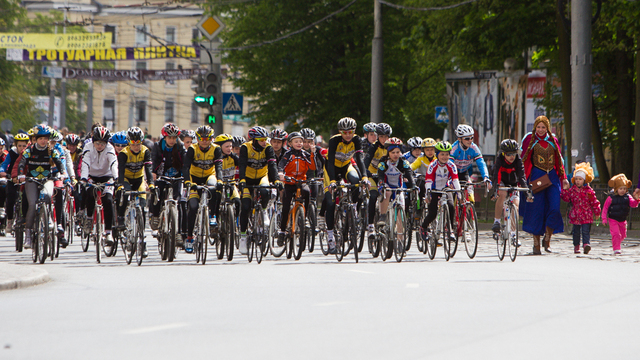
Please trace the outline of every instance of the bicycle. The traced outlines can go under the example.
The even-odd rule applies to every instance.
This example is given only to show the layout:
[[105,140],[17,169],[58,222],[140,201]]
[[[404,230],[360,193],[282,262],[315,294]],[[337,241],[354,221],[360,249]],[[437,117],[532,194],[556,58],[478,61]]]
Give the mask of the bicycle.
[[73,244],[74,232],[75,234],[76,213],[76,209],[75,198],[73,195],[73,187],[70,182],[65,185],[65,189],[63,201],[63,215],[65,218],[65,232],[69,244]]
[[306,246],[306,238],[308,234],[305,221],[306,217],[305,214],[304,199],[302,195],[302,185],[308,181],[304,180],[299,180],[285,176],[285,181],[290,182],[295,182],[296,186],[296,196],[292,199],[293,205],[290,209],[287,220],[285,240],[285,246],[288,260],[292,257],[296,260],[300,259],[302,252]]
[[358,256],[358,247],[357,243],[358,235],[358,227],[356,223],[356,208],[357,204],[352,202],[351,193],[354,189],[359,188],[361,184],[337,184],[333,192],[333,201],[337,202],[334,219],[334,234],[336,250],[336,258],[340,263],[347,254],[353,249],[356,263],[359,261]]
[[[306,237],[307,247],[308,252],[311,253],[314,251],[316,238],[319,232],[318,227],[318,220],[317,197],[313,195],[315,191],[310,191],[309,203],[309,207],[307,210],[307,218],[309,225],[307,228],[307,233]],[[315,187],[321,187],[323,178],[315,178],[313,179],[308,179],[307,182],[310,188]]]
[[492,237],[496,240],[498,256],[500,261],[504,259],[507,243],[509,246],[509,250],[510,258],[513,263],[516,260],[518,247],[520,247],[518,230],[519,218],[518,210],[516,207],[515,202],[519,197],[519,191],[529,191],[531,189],[511,186],[507,187],[499,187],[498,190],[507,191],[507,196],[503,203],[503,212],[500,220],[501,224],[499,232],[494,232]]
[[[253,186],[249,185],[245,188],[253,190],[253,207],[249,215],[246,235],[247,237],[247,256],[248,262],[252,262],[254,253],[255,251],[256,261],[260,264],[264,256],[269,249],[269,229],[264,227],[264,219],[267,209],[263,209],[261,203],[261,196],[260,189],[277,189],[277,186],[259,186],[261,185]],[[279,197],[279,191],[276,191],[277,195],[275,196]],[[271,219],[272,224],[277,219]],[[270,203],[274,201],[271,199]]]
[[[449,193],[457,193],[462,191],[445,188],[444,190],[440,191],[428,189],[427,191],[428,197],[432,194],[439,194],[441,195],[438,201],[438,212],[435,220],[436,224],[429,227],[428,247],[433,250],[433,254],[435,257],[435,249],[437,246],[437,241],[442,238],[443,247],[446,262],[450,260],[452,252],[452,246],[457,247],[457,238],[453,234],[450,214],[448,204]],[[432,259],[430,252],[430,259]]]
[[409,206],[407,206],[406,215],[406,225],[408,240],[407,238],[405,249],[408,253],[415,232],[415,242],[419,252],[426,253],[426,242],[421,238],[420,227],[426,215],[426,211],[423,210],[424,202],[419,196],[419,192],[414,191],[409,193]]
[[451,257],[455,255],[457,248],[459,238],[461,237],[465,245],[465,249],[469,258],[473,259],[476,255],[478,243],[478,236],[477,215],[474,203],[470,201],[469,189],[476,185],[481,185],[485,182],[474,183],[461,181],[461,186],[462,198],[456,197],[454,200],[454,204],[456,211],[456,224],[455,233],[456,237],[455,248]]
[[[135,252],[137,265],[140,266],[144,257],[146,245],[144,231],[145,226],[142,207],[140,204],[140,196],[148,193],[145,191],[134,191],[120,190],[120,204],[126,196],[130,199],[125,210],[124,223],[124,229],[118,232],[118,236],[125,255],[125,259],[128,265],[132,262],[133,255]],[[117,246],[117,242],[114,238],[114,247]]]
[[[383,197],[385,192],[389,191],[393,197],[388,206],[386,213],[386,220],[384,225],[380,225],[376,224],[376,232],[375,236],[381,256],[383,261],[391,257],[392,251],[397,262],[401,262],[406,254],[405,236],[407,228],[404,206],[400,200],[404,193],[410,192],[411,193],[416,192],[412,189],[394,188],[385,188],[380,193]],[[383,201],[380,198],[379,202]]]
[[17,192],[17,197],[16,201],[14,205],[14,214],[13,233],[15,238],[16,252],[23,252],[24,233],[25,227],[25,218],[23,212],[23,196],[22,185],[16,184]]
[[196,187],[200,194],[200,199],[196,216],[196,220],[193,232],[194,242],[193,247],[196,257],[196,263],[206,264],[206,263],[210,233],[209,218],[209,201],[210,191],[216,191],[205,184],[204,186],[198,185],[191,185]]
[[104,224],[104,213],[102,201],[102,194],[107,187],[115,185],[112,181],[105,183],[88,183],[86,184],[88,188],[93,188],[96,204],[95,202],[94,214],[91,225],[92,230],[86,232],[87,240],[86,245],[88,249],[88,242],[90,241],[94,243],[96,247],[96,257],[97,263],[101,263],[101,250],[104,252],[105,256],[109,257],[116,253],[117,243],[115,240],[110,246],[105,243]]
[[[178,200],[174,200],[173,188],[176,183],[179,183],[179,189],[178,193],[181,193],[180,188],[184,179],[181,177],[173,177],[161,176],[155,181],[164,183],[167,185],[164,189],[164,204],[159,218],[160,218],[158,229],[158,250],[162,260],[166,260],[173,263],[176,253],[177,244],[178,224],[179,217],[178,214]],[[159,197],[155,195],[155,202],[159,201]]]
[[221,259],[226,255],[227,261],[233,261],[235,242],[239,234],[239,230],[237,225],[235,204],[232,199],[235,187],[235,180],[223,180],[223,184],[222,197],[220,203],[220,220],[218,230],[218,235],[215,242],[216,248],[217,258]]
[[[6,230],[7,220],[6,213],[3,213],[0,217],[0,236],[6,236]],[[0,178],[0,187],[0,191],[7,191],[7,179],[5,178]]]
[[33,229],[32,240],[32,260],[41,264],[45,263],[47,256],[53,261],[55,253],[55,238],[52,217],[52,203],[51,198],[47,198],[46,190],[44,189],[45,185],[50,179],[46,178],[42,179],[31,178],[27,178],[27,182],[32,182],[36,184],[38,188],[39,196],[35,204],[35,209],[36,215]]

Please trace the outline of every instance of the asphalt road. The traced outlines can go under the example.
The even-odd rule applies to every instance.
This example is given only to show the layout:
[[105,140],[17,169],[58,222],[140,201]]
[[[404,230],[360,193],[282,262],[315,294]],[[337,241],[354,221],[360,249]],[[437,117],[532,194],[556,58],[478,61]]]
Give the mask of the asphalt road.
[[550,256],[519,256],[515,263],[498,261],[488,238],[484,237],[477,257],[470,261],[464,252],[445,263],[441,249],[433,262],[413,249],[401,264],[367,257],[357,265],[349,255],[342,263],[318,253],[304,254],[300,261],[267,258],[260,266],[237,255],[232,263],[216,260],[210,251],[207,266],[196,265],[194,256],[182,253],[172,265],[161,261],[153,246],[143,266],[126,265],[121,253],[96,265],[92,246],[87,254],[81,252],[79,242],[70,246],[55,261],[40,265],[30,264],[30,253],[12,253],[13,239],[0,238],[0,262],[44,267],[53,281],[40,286],[0,292],[0,359],[190,359],[383,359],[567,359],[638,358],[640,309],[640,266],[630,263]]

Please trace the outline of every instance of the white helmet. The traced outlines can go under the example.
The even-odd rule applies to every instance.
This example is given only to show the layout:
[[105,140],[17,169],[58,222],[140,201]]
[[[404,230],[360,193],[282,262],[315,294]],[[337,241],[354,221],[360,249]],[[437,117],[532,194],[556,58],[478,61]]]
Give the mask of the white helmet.
[[459,138],[467,137],[469,136],[473,136],[474,134],[474,130],[471,126],[462,124],[456,128],[456,136]]

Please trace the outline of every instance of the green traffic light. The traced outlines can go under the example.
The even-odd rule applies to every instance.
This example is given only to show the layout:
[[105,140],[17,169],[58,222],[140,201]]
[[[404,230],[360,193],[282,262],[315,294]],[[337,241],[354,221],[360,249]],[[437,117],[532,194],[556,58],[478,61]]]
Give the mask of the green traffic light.
[[215,98],[214,96],[210,96],[208,99],[209,106],[210,105],[214,105],[215,103]]
[[206,122],[209,124],[215,124],[216,120],[215,116],[212,114],[207,114],[206,117]]
[[203,96],[197,95],[194,97],[194,101],[197,103],[202,103],[206,102],[207,99]]
[[214,96],[209,96],[195,95],[194,97],[194,101],[197,103],[206,103],[213,106],[214,105],[216,101]]

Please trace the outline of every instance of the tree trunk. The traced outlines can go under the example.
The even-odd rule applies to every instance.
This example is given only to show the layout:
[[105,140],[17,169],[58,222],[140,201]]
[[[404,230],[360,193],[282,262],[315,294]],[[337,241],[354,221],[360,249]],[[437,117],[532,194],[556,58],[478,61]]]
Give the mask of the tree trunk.
[[607,167],[605,158],[603,145],[599,123],[595,102],[592,100],[592,119],[591,123],[592,131],[592,141],[595,161],[599,175],[600,183],[606,184],[610,178],[610,173]]
[[556,19],[558,38],[559,70],[562,89],[561,88],[562,98],[562,110],[564,119],[565,141],[567,151],[563,154],[564,158],[569,160],[569,166],[571,163],[571,157],[569,152],[571,148],[572,125],[571,106],[572,106],[571,95],[571,62],[570,64],[571,50],[570,35],[564,25],[562,17],[560,13],[556,10]]
[[[616,155],[617,161],[616,171],[622,172],[629,178],[633,178],[632,174],[633,170],[633,152],[629,150],[633,149],[632,141],[633,101],[633,91],[632,64],[627,52],[623,48],[614,52],[615,59],[618,106],[617,131],[618,135],[618,150]],[[625,42],[626,35],[622,35],[621,41]]]

